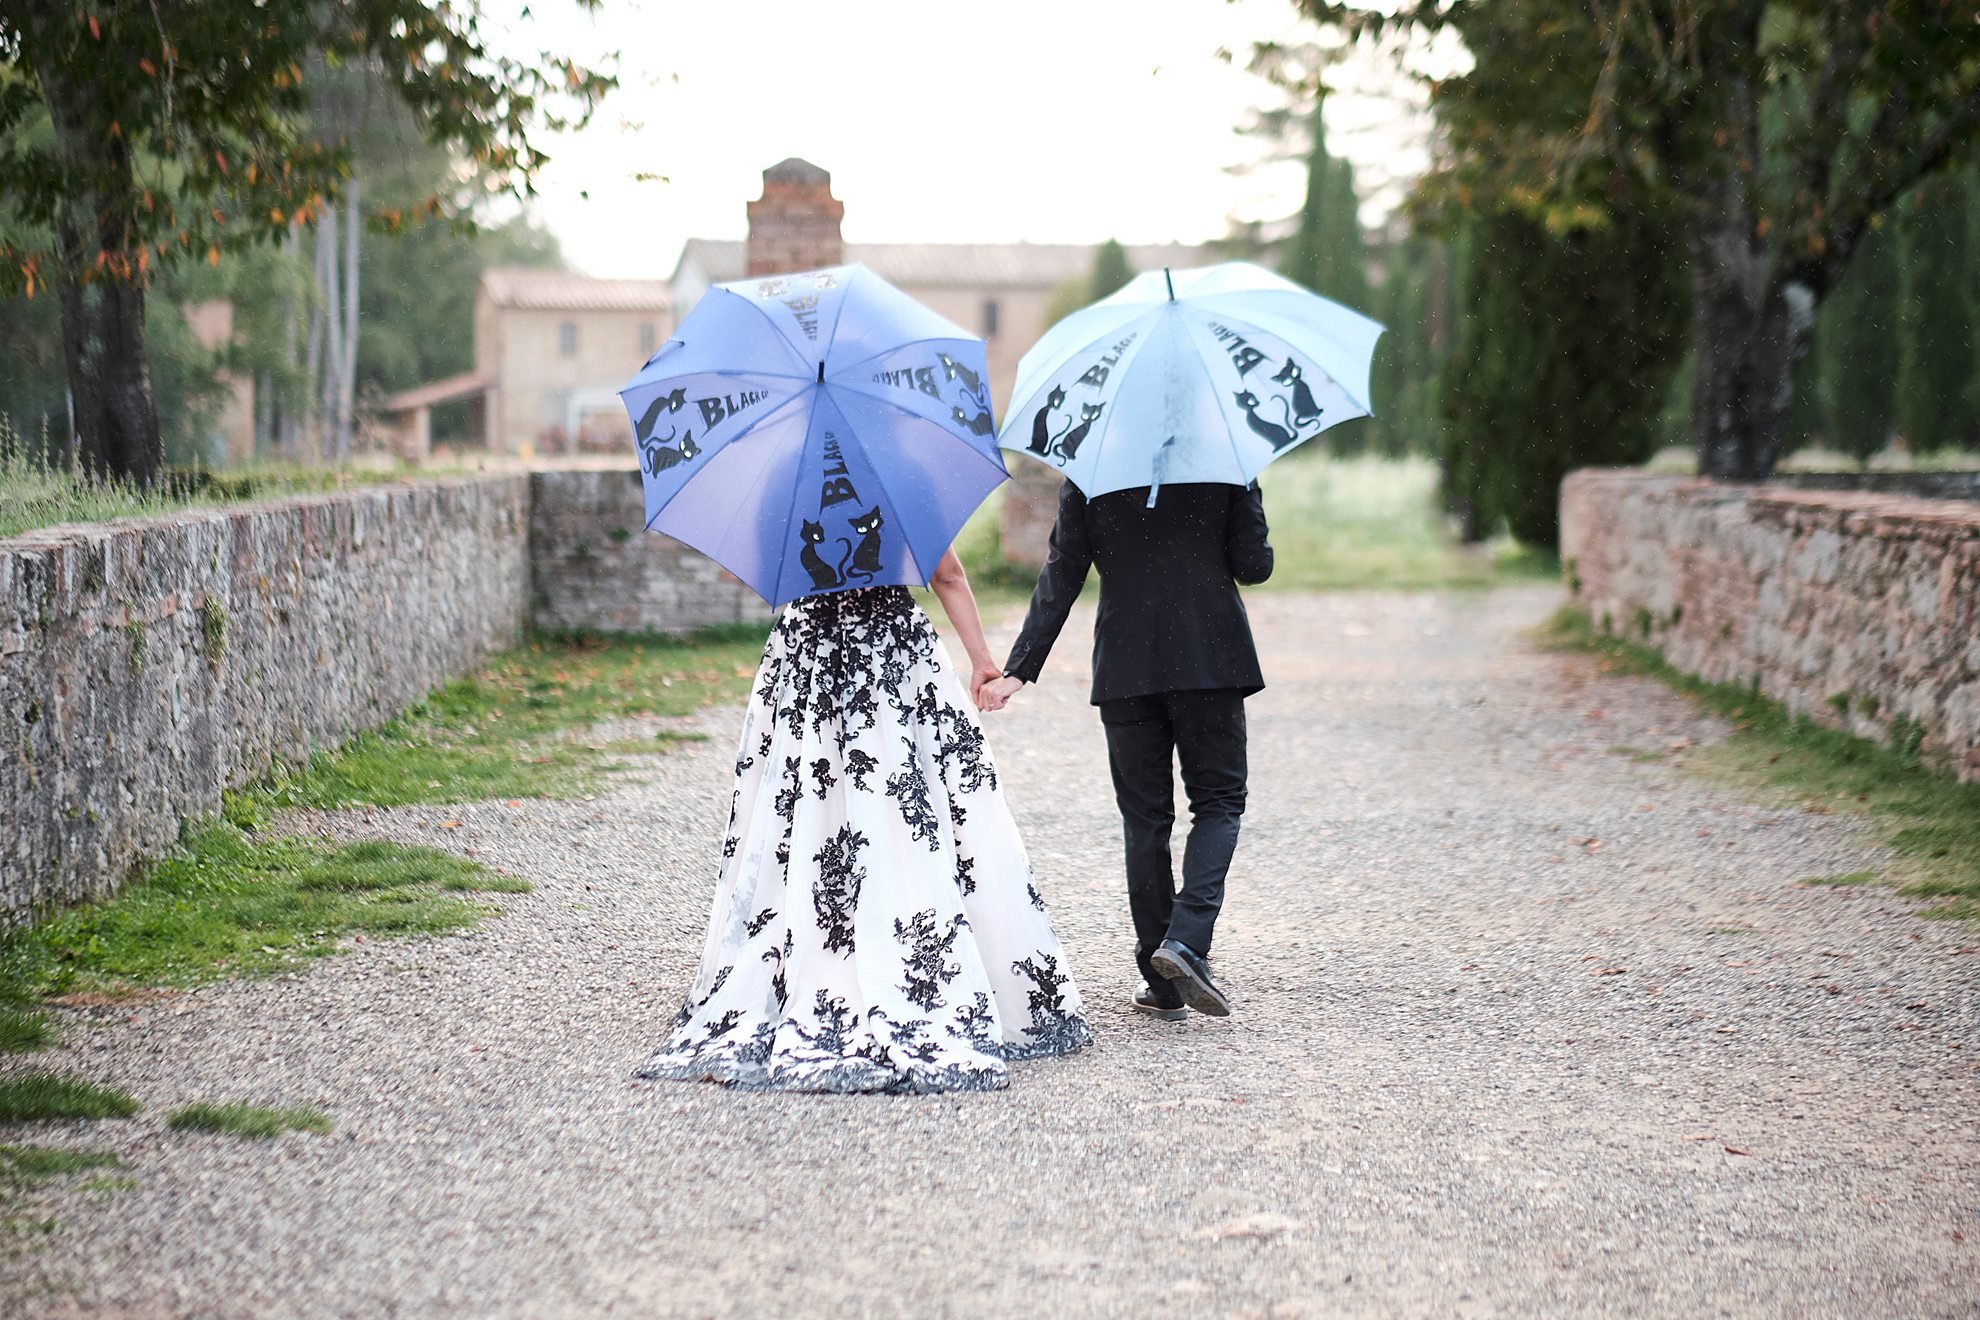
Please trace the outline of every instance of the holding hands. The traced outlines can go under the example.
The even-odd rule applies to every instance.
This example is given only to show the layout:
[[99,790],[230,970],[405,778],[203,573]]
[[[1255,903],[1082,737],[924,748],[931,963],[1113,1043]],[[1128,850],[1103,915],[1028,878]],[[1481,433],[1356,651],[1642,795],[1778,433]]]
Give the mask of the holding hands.
[[1009,699],[1023,687],[1023,680],[1013,676],[1006,676],[993,667],[987,675],[979,670],[973,679],[972,694],[979,710],[986,712],[1001,711],[1007,706]]

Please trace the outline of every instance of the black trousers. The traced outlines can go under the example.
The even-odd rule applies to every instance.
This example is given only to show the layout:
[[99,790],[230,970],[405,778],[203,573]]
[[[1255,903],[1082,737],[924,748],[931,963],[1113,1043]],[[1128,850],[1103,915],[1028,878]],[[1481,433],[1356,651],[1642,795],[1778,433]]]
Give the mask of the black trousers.
[[[1117,801],[1123,819],[1129,903],[1137,937],[1137,963],[1151,984],[1161,985],[1148,959],[1164,938],[1173,938],[1207,957],[1223,898],[1226,875],[1234,853],[1247,794],[1246,726],[1242,692],[1237,689],[1210,689],[1125,698],[1100,703]],[[1172,760],[1178,761],[1193,820],[1184,849],[1180,892],[1173,878],[1170,844],[1175,812]]]

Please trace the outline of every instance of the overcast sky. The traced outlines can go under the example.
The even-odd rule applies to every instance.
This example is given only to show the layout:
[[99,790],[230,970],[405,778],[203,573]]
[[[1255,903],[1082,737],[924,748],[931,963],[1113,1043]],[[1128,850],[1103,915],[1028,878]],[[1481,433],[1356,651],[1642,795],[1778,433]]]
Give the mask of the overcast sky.
[[[1273,90],[1241,66],[1253,40],[1307,38],[1287,0],[1004,0],[966,5],[938,0],[721,0],[690,6],[674,0],[607,0],[596,18],[573,17],[564,0],[541,0],[513,37],[540,48],[621,52],[622,87],[585,132],[555,142],[534,213],[557,233],[571,262],[592,274],[666,276],[687,237],[741,238],[746,201],[759,195],[762,170],[790,155],[830,170],[849,241],[1199,241],[1225,232],[1230,215],[1264,218],[1296,210],[1304,180],[1296,165],[1233,177],[1225,168],[1258,155],[1258,146],[1233,132],[1250,107],[1273,102]],[[1358,160],[1371,184],[1421,169],[1421,127],[1393,103],[1340,96],[1329,108],[1331,145]],[[1239,53],[1235,65],[1216,59],[1220,46]],[[1364,214],[1371,221],[1384,205],[1378,196]]]

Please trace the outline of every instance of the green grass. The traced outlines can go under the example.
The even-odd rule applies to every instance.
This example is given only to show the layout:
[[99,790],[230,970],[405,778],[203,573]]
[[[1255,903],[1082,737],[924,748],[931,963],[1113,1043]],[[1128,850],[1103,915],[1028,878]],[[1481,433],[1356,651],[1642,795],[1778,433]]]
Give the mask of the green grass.
[[269,1139],[289,1129],[325,1135],[332,1131],[333,1123],[327,1115],[315,1108],[299,1107],[275,1109],[240,1103],[215,1104],[197,1103],[172,1111],[167,1124],[174,1129],[218,1132],[253,1139]]
[[144,488],[125,482],[95,480],[70,471],[51,469],[28,457],[30,447],[5,418],[0,416],[0,538],[63,524],[98,522],[119,518],[160,516],[182,510],[288,495],[348,490],[399,478],[397,471],[267,465],[217,472],[204,469],[173,470],[156,487]]
[[72,1176],[93,1170],[122,1167],[122,1160],[112,1152],[97,1150],[74,1150],[34,1146],[0,1145],[0,1186],[31,1187],[57,1178]]
[[1455,541],[1437,503],[1437,465],[1428,458],[1335,457],[1311,447],[1268,467],[1260,479],[1277,564],[1266,588],[1278,590],[1481,588],[1508,583],[1558,580],[1559,566],[1553,557],[1503,537],[1469,548]]
[[[1657,677],[1732,723],[1732,735],[1723,745],[1690,752],[1687,768],[1732,782],[1764,784],[1784,802],[1819,812],[1844,811],[1864,816],[1898,858],[1884,879],[1909,896],[1935,900],[1926,916],[1980,919],[1980,784],[1965,784],[1920,761],[1915,725],[1894,723],[1890,744],[1881,744],[1815,723],[1742,686],[1710,683],[1674,669],[1653,649],[1596,631],[1582,612],[1566,606],[1540,631],[1543,644],[1599,655],[1605,669]],[[1859,871],[1810,883],[1854,886],[1873,878]]]
[[45,1014],[32,1008],[31,1001],[0,1003],[0,1053],[20,1053],[37,1051],[54,1042],[55,1033]]
[[595,791],[619,755],[697,736],[665,732],[650,740],[598,739],[589,731],[602,721],[644,716],[683,716],[715,701],[739,701],[747,692],[769,628],[766,622],[720,626],[683,638],[545,637],[496,658],[482,672],[453,682],[391,722],[231,800],[229,815],[238,822],[260,822],[274,807],[432,804],[529,797],[576,797]]
[[195,830],[174,855],[148,866],[140,877],[108,901],[72,908],[0,941],[0,989],[16,1003],[77,990],[114,990],[131,984],[185,986],[229,975],[277,973],[336,951],[344,936],[406,937],[442,934],[472,926],[497,909],[456,896],[459,891],[514,890],[521,884],[465,859],[428,849],[374,841],[336,847],[295,838],[265,837],[222,820]]
[[120,1091],[99,1086],[81,1079],[46,1071],[38,1071],[0,1079],[0,1123],[10,1123],[78,1119],[124,1118],[136,1113],[140,1106],[137,1101]]

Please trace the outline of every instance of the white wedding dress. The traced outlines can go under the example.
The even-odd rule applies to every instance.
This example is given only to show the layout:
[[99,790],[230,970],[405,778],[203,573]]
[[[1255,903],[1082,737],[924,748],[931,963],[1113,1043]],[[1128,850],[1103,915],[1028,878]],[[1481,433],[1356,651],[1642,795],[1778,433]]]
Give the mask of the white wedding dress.
[[876,587],[806,597],[787,607],[766,645],[742,731],[732,804],[709,933],[698,974],[666,1044],[636,1074],[646,1078],[708,1079],[746,1087],[815,1091],[991,1090],[1008,1085],[1007,1061],[1071,1053],[1091,1036],[974,710],[927,617],[903,587]]

